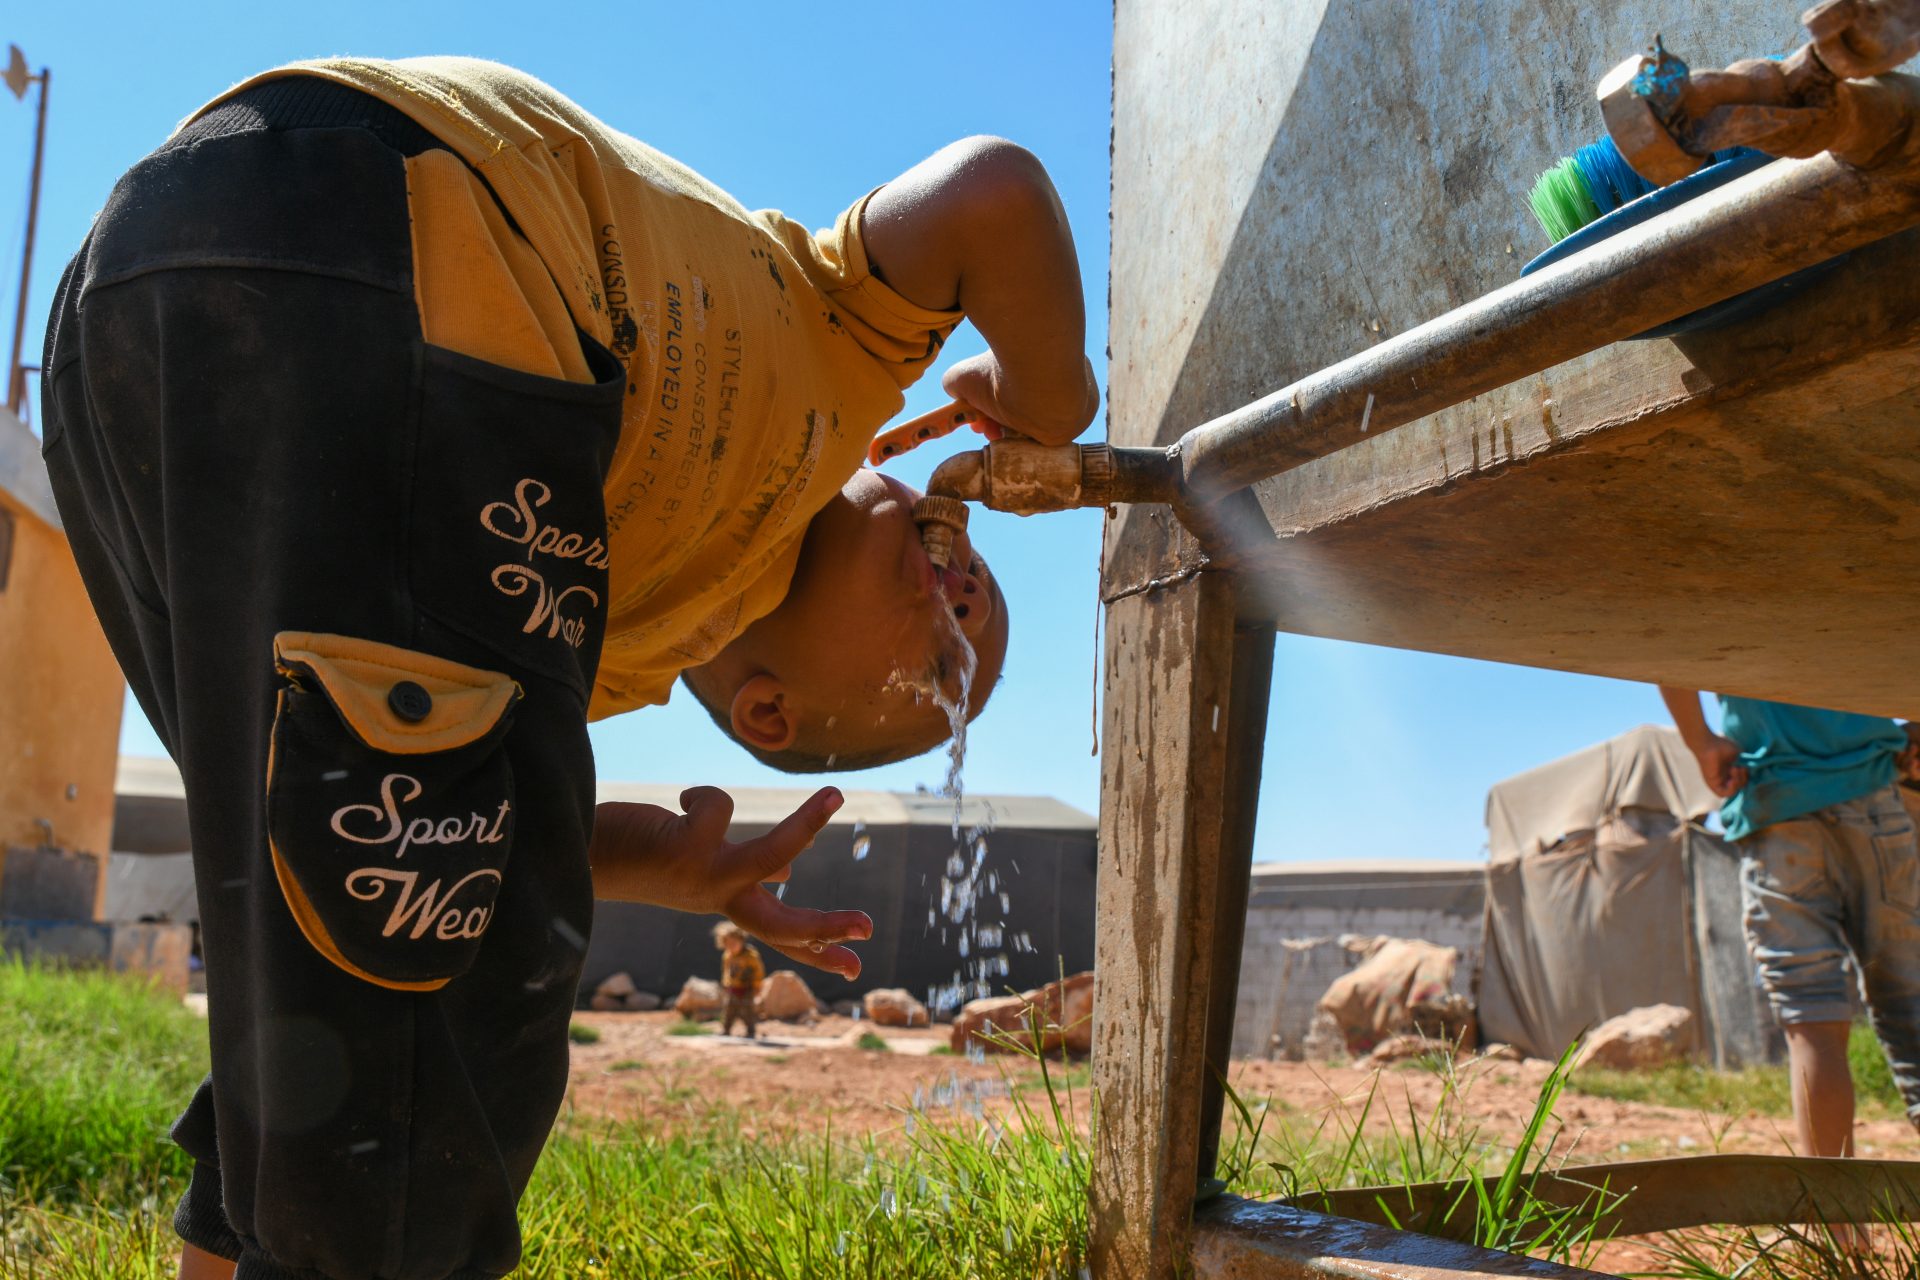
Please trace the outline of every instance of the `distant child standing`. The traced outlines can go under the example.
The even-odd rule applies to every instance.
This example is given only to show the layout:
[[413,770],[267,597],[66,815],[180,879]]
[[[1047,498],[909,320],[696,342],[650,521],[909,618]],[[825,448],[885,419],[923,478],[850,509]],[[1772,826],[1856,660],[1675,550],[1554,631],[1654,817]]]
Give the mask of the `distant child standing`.
[[714,926],[715,945],[723,952],[721,984],[726,995],[722,1017],[724,1034],[730,1034],[736,1018],[744,1022],[748,1039],[755,1038],[757,1019],[755,999],[766,971],[757,949],[748,944],[746,931],[728,919]]
[[1724,732],[1715,734],[1705,721],[1698,691],[1661,687],[1662,694],[1710,789],[1726,800],[1720,812],[1727,836],[1742,855],[1742,892],[1748,948],[1788,1045],[1795,1122],[1801,1154],[1828,1157],[1853,1155],[1854,1090],[1848,1052],[1854,996],[1861,994],[1914,1126],[1920,1129],[1920,850],[1915,825],[1894,784],[1920,764],[1920,738],[1891,719],[1720,695]]

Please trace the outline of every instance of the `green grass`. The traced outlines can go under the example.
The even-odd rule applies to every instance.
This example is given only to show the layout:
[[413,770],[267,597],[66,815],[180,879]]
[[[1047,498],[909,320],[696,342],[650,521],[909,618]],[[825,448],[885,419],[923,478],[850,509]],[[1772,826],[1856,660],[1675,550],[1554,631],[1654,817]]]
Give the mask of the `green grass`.
[[569,1025],[568,1032],[568,1038],[572,1043],[585,1045],[600,1042],[601,1034],[599,1030],[593,1026],[576,1022]]
[[[1736,1071],[1721,1071],[1685,1063],[1642,1072],[1583,1070],[1569,1082],[1568,1091],[1626,1101],[1655,1104],[1725,1116],[1753,1113],[1774,1117],[1791,1117],[1791,1087],[1785,1066],[1751,1067]],[[1849,1059],[1855,1085],[1858,1112],[1865,1119],[1900,1118],[1905,1110],[1883,1052],[1866,1022],[1855,1023],[1849,1038]]]
[[207,1026],[173,998],[140,984],[100,972],[48,970],[0,958],[0,1188],[45,1199],[69,1196],[88,1184],[119,1184],[154,1174],[185,1175],[191,1163],[168,1137],[168,1128],[208,1070]]
[[648,1064],[642,1061],[629,1059],[624,1059],[614,1063],[608,1068],[608,1072],[621,1073],[648,1069]]
[[[1047,1093],[1044,1107],[1019,1105],[998,1120],[912,1124],[904,1142],[765,1132],[747,1138],[746,1116],[698,1102],[671,1132],[627,1124],[563,1120],[537,1166],[520,1211],[526,1250],[518,1277],[547,1280],[593,1277],[733,1277],[758,1280],[979,1277],[994,1280],[1076,1275],[1085,1263],[1088,1154],[1073,1122],[1075,1099]],[[0,988],[0,1097],[8,1101],[7,1151],[28,1156],[0,1186],[0,1280],[171,1280],[179,1253],[168,1220],[184,1183],[185,1162],[160,1136],[204,1066],[204,1026],[163,995],[113,979],[15,970]],[[128,1090],[140,1057],[173,1064],[136,1095]],[[12,1105],[33,1086],[40,1110]],[[69,1076],[87,1087],[54,1087]]]
[[[1082,1064],[1064,1066],[1019,1050],[995,1113],[916,1113],[887,1140],[780,1131],[778,1115],[743,1116],[687,1084],[678,1072],[649,1073],[643,1085],[684,1106],[671,1124],[612,1123],[564,1117],[537,1166],[521,1210],[528,1280],[613,1277],[863,1278],[1021,1280],[1077,1276],[1085,1263],[1093,1120]],[[164,1127],[204,1070],[204,1026],[161,992],[102,976],[24,970],[0,966],[0,1136],[9,1166],[0,1182],[0,1280],[171,1280],[178,1247],[168,1224],[187,1163],[164,1139]],[[1383,1075],[1365,1098],[1306,1111],[1233,1096],[1220,1171],[1242,1195],[1302,1194],[1341,1187],[1464,1178],[1470,1186],[1446,1228],[1491,1247],[1530,1245],[1533,1253],[1579,1264],[1594,1252],[1593,1210],[1558,1210],[1532,1200],[1529,1181],[1565,1158],[1555,1110],[1565,1073],[1550,1078],[1520,1135],[1483,1131],[1466,1104],[1472,1080],[1442,1061],[1437,1105],[1384,1109],[1395,1078]],[[1698,1280],[1836,1280],[1845,1273],[1818,1231],[1773,1237],[1749,1232],[1685,1233],[1656,1274]],[[1883,1228],[1882,1261],[1862,1272],[1870,1277],[1919,1275],[1920,1243],[1905,1229]]]
[[666,1034],[670,1036],[696,1036],[712,1034],[713,1029],[705,1024],[690,1020],[683,1019],[667,1027]]
[[870,1031],[863,1031],[854,1043],[856,1047],[863,1050],[878,1052],[890,1052],[890,1046],[884,1038],[878,1034]]

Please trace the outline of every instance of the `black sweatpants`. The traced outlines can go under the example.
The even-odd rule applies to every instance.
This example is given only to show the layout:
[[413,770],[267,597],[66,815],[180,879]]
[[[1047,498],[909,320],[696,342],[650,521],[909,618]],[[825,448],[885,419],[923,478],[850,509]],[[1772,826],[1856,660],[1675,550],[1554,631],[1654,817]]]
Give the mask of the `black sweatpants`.
[[239,1278],[492,1277],[512,1269],[520,1251],[514,1210],[563,1098],[568,1025],[590,923],[594,777],[585,714],[604,623],[605,557],[543,555],[532,523],[605,539],[601,486],[617,435],[624,376],[608,352],[583,337],[597,384],[561,383],[424,345],[415,304],[404,157],[434,140],[377,101],[314,80],[270,83],[144,160],[122,179],[59,287],[44,363],[44,450],[74,554],[114,652],[184,777],[206,961],[213,1068],[173,1131],[197,1167],[175,1223],[186,1241],[239,1262]]

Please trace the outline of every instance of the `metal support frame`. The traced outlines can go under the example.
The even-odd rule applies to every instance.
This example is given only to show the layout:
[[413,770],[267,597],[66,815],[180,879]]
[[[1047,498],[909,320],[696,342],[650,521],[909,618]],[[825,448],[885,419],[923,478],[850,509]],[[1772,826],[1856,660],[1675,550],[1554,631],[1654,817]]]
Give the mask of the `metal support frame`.
[[[1239,625],[1236,582],[1227,574],[1208,573],[1108,603],[1099,882],[1094,1078],[1100,1104],[1091,1209],[1093,1266],[1100,1276],[1168,1278],[1186,1269],[1195,1189],[1213,1170],[1247,893],[1252,830],[1274,644],[1270,628]],[[1145,535],[1182,541],[1188,536],[1170,520],[1128,522]]]

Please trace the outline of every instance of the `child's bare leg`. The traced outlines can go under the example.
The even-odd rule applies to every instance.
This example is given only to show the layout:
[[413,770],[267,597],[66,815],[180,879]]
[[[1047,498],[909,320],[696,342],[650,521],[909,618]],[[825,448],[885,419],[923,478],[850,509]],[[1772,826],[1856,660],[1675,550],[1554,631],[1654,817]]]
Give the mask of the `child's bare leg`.
[[1847,1053],[1850,1024],[1844,1021],[1793,1024],[1784,1029],[1788,1046],[1794,1116],[1799,1148],[1802,1155],[1827,1157],[1852,1156],[1855,1097]]
[[184,1244],[179,1275],[179,1280],[231,1280],[236,1267],[235,1263],[203,1251],[190,1244]]

